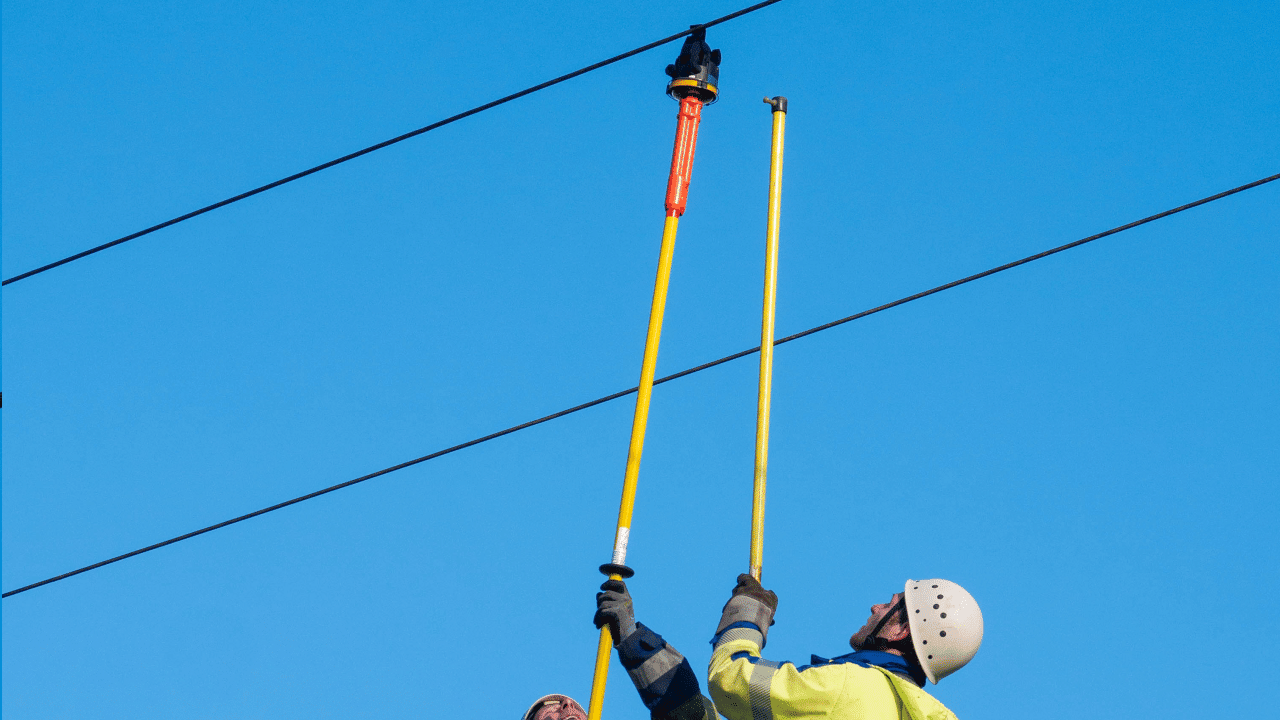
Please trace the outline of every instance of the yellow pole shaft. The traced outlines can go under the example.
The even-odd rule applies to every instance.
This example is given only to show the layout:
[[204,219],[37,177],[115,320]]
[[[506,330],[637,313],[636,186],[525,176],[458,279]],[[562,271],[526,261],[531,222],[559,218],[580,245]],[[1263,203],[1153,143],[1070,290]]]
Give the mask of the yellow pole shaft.
[[772,114],[773,120],[766,245],[764,292],[759,375],[750,557],[749,563],[750,573],[757,581],[761,579],[768,451],[776,302],[777,270],[779,239],[781,182],[786,112],[775,110]]
[[[614,545],[612,563],[622,565],[625,561],[652,390],[679,217],[666,216],[657,274],[649,321],[623,487]],[[588,711],[589,720],[599,720],[601,716],[612,646],[610,630],[607,625],[601,629]],[[613,574],[610,579],[622,579],[620,575]]]

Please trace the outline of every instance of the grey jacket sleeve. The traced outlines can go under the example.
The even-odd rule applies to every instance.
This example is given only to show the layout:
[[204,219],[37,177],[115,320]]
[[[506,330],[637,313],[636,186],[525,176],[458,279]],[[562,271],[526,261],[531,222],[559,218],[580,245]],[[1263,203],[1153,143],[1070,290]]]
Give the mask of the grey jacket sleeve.
[[696,676],[689,663],[677,650],[669,645],[658,634],[638,622],[637,629],[617,646],[619,657],[640,694],[641,699],[650,711],[653,720],[717,720],[715,706],[710,699],[702,694]]

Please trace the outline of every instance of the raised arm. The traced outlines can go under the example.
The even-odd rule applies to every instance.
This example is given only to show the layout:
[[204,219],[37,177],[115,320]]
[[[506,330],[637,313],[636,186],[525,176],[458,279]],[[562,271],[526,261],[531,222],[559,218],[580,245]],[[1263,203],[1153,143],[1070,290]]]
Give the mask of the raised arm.
[[637,689],[653,720],[717,720],[716,710],[710,699],[702,695],[697,678],[688,661],[659,635],[634,619],[633,601],[624,582],[610,579],[602,585],[597,597],[597,610],[594,620],[596,627],[609,626],[620,659]]
[[774,718],[825,718],[839,698],[847,678],[839,667],[806,667],[802,669],[789,662],[772,662],[761,657],[760,652],[765,644],[777,605],[777,595],[765,589],[748,574],[738,576],[738,584],[725,607],[713,641],[714,650],[709,668],[709,692],[719,712],[731,720],[770,720]]

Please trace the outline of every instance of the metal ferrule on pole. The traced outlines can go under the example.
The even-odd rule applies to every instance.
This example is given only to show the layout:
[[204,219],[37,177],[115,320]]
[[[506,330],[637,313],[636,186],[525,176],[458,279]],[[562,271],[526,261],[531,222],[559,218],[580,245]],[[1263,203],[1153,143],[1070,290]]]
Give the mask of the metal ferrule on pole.
[[750,573],[757,581],[761,579],[771,396],[772,372],[775,329],[777,273],[779,238],[781,181],[786,110],[786,99],[782,97],[764,100],[771,105],[773,119],[765,260],[764,287],[759,375],[750,557],[749,563]]
[[[628,542],[654,378],[679,218],[684,213],[695,148],[702,101],[690,96],[681,99],[673,157],[665,204],[666,216],[642,365],[611,563],[601,568],[608,571],[610,579],[623,579]],[[611,631],[607,625],[600,631],[588,712],[588,720],[600,720],[612,647]]]

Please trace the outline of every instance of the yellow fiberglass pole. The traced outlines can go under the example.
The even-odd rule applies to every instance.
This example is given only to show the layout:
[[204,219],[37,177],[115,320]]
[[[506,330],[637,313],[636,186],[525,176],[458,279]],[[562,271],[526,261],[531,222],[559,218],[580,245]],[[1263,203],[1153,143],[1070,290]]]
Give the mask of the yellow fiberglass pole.
[[[652,304],[625,474],[614,545],[612,564],[618,572],[609,572],[609,579],[624,580],[624,567],[649,408],[678,222],[678,217],[668,216],[665,222],[656,283]],[[600,720],[612,647],[611,629],[606,625],[601,628],[596,657],[588,715],[589,720]]]
[[773,119],[766,243],[765,271],[759,375],[750,557],[750,573],[757,581],[761,580],[767,467],[776,304],[777,271],[779,240],[781,181],[787,99],[781,96],[764,100],[772,106]]
[[[706,95],[692,91],[672,94],[680,99],[676,137],[665,205],[666,215],[657,273],[646,339],[618,518],[611,562],[600,568],[610,579],[621,580],[631,576],[632,572],[625,564],[637,484],[642,455],[678,223],[685,209],[701,111]],[[606,625],[600,630],[588,711],[588,720],[600,720],[607,680],[612,644],[611,629]]]

